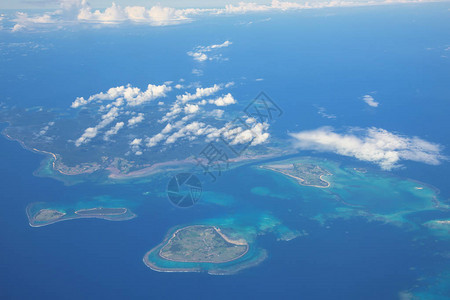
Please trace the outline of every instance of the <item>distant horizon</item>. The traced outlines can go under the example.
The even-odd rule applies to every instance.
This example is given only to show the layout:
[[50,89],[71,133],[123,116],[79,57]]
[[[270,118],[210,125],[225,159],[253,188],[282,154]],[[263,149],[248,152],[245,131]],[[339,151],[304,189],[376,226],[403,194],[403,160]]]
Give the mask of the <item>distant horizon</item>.
[[[188,1],[176,0],[170,0],[162,2],[157,0],[134,0],[130,1],[126,0],[85,0],[93,9],[98,9],[102,10],[108,8],[114,3],[119,6],[124,7],[130,7],[137,6],[149,8],[154,6],[169,7],[178,9],[197,8],[223,8],[228,5],[238,6],[240,4],[270,5],[273,1],[269,0],[252,0],[248,1],[234,0],[217,0],[213,2],[201,0],[192,0]],[[61,8],[63,3],[72,4],[83,1],[81,0],[12,0],[6,2],[0,3],[0,10],[55,10]],[[433,2],[450,2],[449,0],[392,0],[392,4],[426,3]],[[308,3],[313,5],[319,3],[329,3],[334,1],[320,0],[307,1],[291,0],[282,0],[281,2],[286,2],[300,4],[304,4]],[[346,3],[361,3],[372,2],[372,5],[377,5],[377,2],[384,2],[381,0],[370,1],[362,0],[345,0],[338,2],[336,6]]]

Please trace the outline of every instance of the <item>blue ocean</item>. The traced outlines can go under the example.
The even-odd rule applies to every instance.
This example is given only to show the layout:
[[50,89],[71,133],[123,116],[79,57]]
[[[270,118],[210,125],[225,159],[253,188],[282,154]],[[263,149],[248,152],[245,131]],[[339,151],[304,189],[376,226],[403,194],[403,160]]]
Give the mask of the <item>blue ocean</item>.
[[[0,211],[0,298],[7,299],[354,299],[414,299],[401,297],[416,289],[423,299],[450,299],[449,240],[437,238],[424,229],[412,229],[366,218],[362,216],[333,218],[322,224],[304,216],[320,205],[311,204],[312,196],[278,175],[258,171],[250,164],[224,172],[216,182],[204,184],[204,197],[190,209],[174,208],[165,195],[167,181],[162,177],[151,181],[132,180],[119,184],[85,182],[68,186],[56,179],[33,176],[44,156],[25,150],[19,143],[2,138],[0,142],[2,156],[0,164],[2,203]],[[411,136],[417,136],[443,145],[445,155],[450,145],[449,104],[450,53],[447,48],[450,42],[449,4],[445,3],[309,10],[300,12],[266,13],[201,18],[192,23],[163,27],[129,26],[18,33],[0,32],[0,102],[11,106],[67,109],[76,97],[92,95],[113,87],[130,83],[139,87],[178,79],[210,86],[217,82],[236,82],[233,92],[242,107],[262,90],[284,110],[271,128],[273,135],[288,140],[291,132],[313,129],[320,126],[347,127],[377,127]],[[151,271],[142,261],[144,254],[162,241],[171,227],[212,218],[225,218],[245,212],[250,215],[257,211],[267,211],[288,227],[304,230],[307,234],[289,241],[281,241],[273,231],[257,237],[257,245],[268,251],[268,258],[258,265],[228,276],[215,276],[204,273],[168,273]],[[30,202],[65,203],[90,200],[97,197],[107,197],[128,201],[139,217],[128,221],[118,222],[96,219],[71,220],[37,228],[30,227],[25,210]],[[439,190],[439,201],[449,204],[448,161],[437,166],[405,161],[402,168],[386,172],[369,163],[346,157],[301,150],[300,155],[323,157],[349,166],[362,167],[387,177],[410,178],[433,186]],[[234,43],[221,53],[228,59],[201,66],[202,75],[192,73],[200,66],[185,53],[198,46],[218,43],[228,39]],[[425,222],[436,217],[449,219],[449,211],[422,212],[409,218]],[[359,98],[371,92],[382,104],[375,110],[366,106]],[[265,198],[255,190],[258,186],[271,191]]]

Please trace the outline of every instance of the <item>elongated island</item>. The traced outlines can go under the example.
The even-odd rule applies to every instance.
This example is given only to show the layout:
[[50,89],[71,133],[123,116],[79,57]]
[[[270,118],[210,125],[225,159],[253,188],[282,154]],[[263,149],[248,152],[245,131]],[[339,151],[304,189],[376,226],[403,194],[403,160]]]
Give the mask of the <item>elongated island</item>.
[[42,202],[35,203],[32,203],[27,206],[26,211],[30,226],[35,227],[40,227],[52,224],[57,222],[76,219],[87,218],[95,218],[113,221],[122,221],[135,218],[136,216],[130,209],[123,207],[92,207],[75,209],[75,208],[68,206],[65,207],[61,205],[57,206]]

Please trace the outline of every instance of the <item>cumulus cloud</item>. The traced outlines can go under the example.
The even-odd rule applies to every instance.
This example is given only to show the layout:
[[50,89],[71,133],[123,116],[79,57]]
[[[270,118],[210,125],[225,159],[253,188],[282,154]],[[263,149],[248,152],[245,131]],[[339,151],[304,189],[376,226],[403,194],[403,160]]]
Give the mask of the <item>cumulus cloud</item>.
[[211,87],[203,88],[196,88],[196,92],[193,94],[187,92],[183,95],[179,95],[178,94],[177,99],[184,103],[185,102],[212,95],[218,91],[221,90],[221,86],[217,84],[215,84]]
[[[191,141],[198,139],[200,137],[204,137],[206,142],[223,138],[228,141],[231,145],[235,145],[248,143],[252,146],[261,144],[267,141],[270,135],[267,131],[269,127],[269,125],[265,123],[259,123],[253,118],[247,118],[244,123],[237,125],[232,122],[228,122],[224,126],[217,128],[213,126],[197,121],[185,124],[185,123],[182,119],[174,124],[167,124],[166,126],[161,132],[146,140],[146,146],[150,148],[162,143],[166,145],[173,144],[179,140],[183,139],[187,139]],[[218,110],[214,112],[221,116],[224,111]]]
[[187,104],[184,109],[185,113],[188,114],[194,114],[198,112],[199,110],[199,105],[193,104]]
[[134,154],[140,156],[138,155],[142,155],[142,150],[141,152],[140,146],[142,142],[142,139],[138,138],[134,138],[130,143],[131,148]]
[[109,101],[116,100],[111,104],[115,106],[120,106],[125,103],[129,106],[138,106],[158,98],[165,97],[167,92],[171,91],[171,87],[164,84],[162,85],[156,85],[150,84],[147,86],[147,90],[143,91],[139,88],[133,87],[129,84],[126,86],[121,86],[110,88],[107,92],[103,93],[103,92],[89,96],[86,100],[84,97],[77,97],[75,101],[71,105],[72,108],[77,108],[81,106],[85,105],[93,101],[102,101],[109,100]]
[[227,95],[220,97],[217,98],[213,100],[209,100],[210,105],[211,104],[215,104],[217,106],[226,106],[231,105],[237,103],[233,96],[232,97],[231,93],[228,93]]
[[120,129],[124,127],[124,122],[117,122],[112,128],[105,132],[104,139],[106,141],[108,141],[109,140],[111,136],[116,135]]
[[80,138],[79,138],[75,141],[75,145],[78,147],[82,145],[83,144],[87,143],[92,139],[96,137],[98,133],[98,128],[94,127],[90,127],[86,129]]
[[233,43],[228,40],[220,44],[215,44],[207,46],[198,46],[193,50],[186,53],[190,56],[195,60],[201,62],[208,60],[212,60],[221,58],[218,55],[208,56],[210,54],[206,54],[214,50],[222,48],[227,47]]
[[211,111],[208,114],[208,116],[213,116],[211,117],[217,118],[219,119],[223,117],[224,111],[224,110],[219,109],[215,109]]
[[133,117],[128,120],[128,126],[131,127],[135,126],[136,124],[141,123],[144,119],[144,115],[143,113],[139,113],[138,115]]
[[[162,26],[179,24],[192,21],[194,16],[203,15],[238,14],[253,12],[282,11],[292,10],[315,9],[334,7],[345,7],[387,5],[399,3],[409,3],[436,2],[439,0],[368,0],[356,1],[352,0],[332,1],[315,1],[299,3],[293,2],[273,0],[270,4],[259,4],[255,3],[241,2],[237,5],[227,5],[223,8],[202,9],[198,8],[177,9],[158,5],[149,8],[141,6],[127,6],[123,7],[113,2],[110,7],[103,10],[93,10],[86,0],[63,0],[60,9],[54,11],[41,14],[30,15],[22,12],[16,15],[12,31],[18,31],[26,29],[34,29],[41,26],[55,26],[52,28],[61,28],[64,26],[71,26],[79,24],[119,24],[123,23],[144,24],[152,26]],[[210,58],[204,52],[200,52],[195,50],[192,53],[195,60],[203,61]],[[217,45],[205,46],[215,49],[227,43],[227,42]]]
[[153,136],[153,137],[148,139],[147,142],[146,146],[150,148],[155,146],[165,138],[165,135],[161,133],[156,134],[158,135]]
[[300,149],[307,150],[313,150],[331,152],[341,155],[353,157],[363,161],[371,162],[377,164],[384,170],[390,170],[400,166],[399,162],[403,160],[409,160],[434,165],[439,164],[442,160],[446,159],[442,153],[442,146],[424,140],[417,137],[406,137],[401,135],[395,134],[383,129],[374,127],[362,130],[358,130],[343,134],[335,133],[332,127],[323,127],[313,130],[290,134],[295,140],[295,146]]
[[368,95],[364,95],[362,98],[365,103],[372,107],[377,107],[379,106],[379,102],[375,101],[376,100],[372,97],[374,96]]
[[[269,124],[265,123],[261,123],[257,122],[255,118],[248,118],[244,120],[240,118],[241,125],[237,125],[235,122],[230,122],[225,125],[220,134],[224,139],[229,141],[231,145],[245,144],[250,143],[251,146],[255,146],[266,142],[271,135],[267,132],[269,128]],[[245,123],[241,122],[245,120]]]
[[84,4],[80,10],[77,19],[81,21],[101,23],[119,23],[127,21],[150,24],[154,26],[160,26],[178,24],[189,20],[188,16],[189,12],[184,10],[180,10],[168,7],[162,7],[159,5],[148,8],[140,6],[131,6],[121,7],[113,2],[111,7],[107,8],[103,11],[97,10],[93,11],[89,5],[83,0]]
[[96,137],[100,130],[101,129],[105,127],[115,120],[119,115],[119,109],[116,107],[112,107],[106,114],[102,115],[101,119],[102,119],[95,127],[91,127],[87,128],[81,136],[75,141],[75,145],[78,147],[89,142],[94,138]]

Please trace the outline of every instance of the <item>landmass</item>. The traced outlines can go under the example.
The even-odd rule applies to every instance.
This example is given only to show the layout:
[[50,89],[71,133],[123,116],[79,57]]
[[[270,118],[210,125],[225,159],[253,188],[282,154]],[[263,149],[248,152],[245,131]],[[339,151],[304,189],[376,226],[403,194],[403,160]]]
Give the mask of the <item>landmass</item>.
[[[208,158],[200,155],[209,144],[203,139],[179,139],[173,143],[163,143],[151,147],[145,146],[149,139],[158,134],[161,129],[154,126],[142,127],[146,124],[141,123],[139,133],[147,133],[136,140],[139,145],[130,146],[130,137],[135,130],[134,126],[123,128],[118,135],[96,139],[82,145],[74,143],[88,126],[94,126],[103,113],[94,107],[86,108],[79,112],[68,110],[45,109],[41,107],[26,109],[12,107],[0,111],[0,121],[9,124],[1,133],[10,140],[18,142],[25,149],[48,156],[35,173],[37,176],[50,177],[62,181],[69,185],[84,181],[109,181],[126,180],[151,176],[169,171],[189,169],[203,161],[209,164]],[[227,155],[226,169],[237,167],[250,162],[288,154],[291,150],[287,150],[279,142],[272,138],[270,144],[253,146],[245,151],[242,155],[236,156],[231,154]],[[219,128],[225,124],[225,120],[218,120],[214,118],[204,116],[202,122],[209,121],[210,125]],[[151,112],[144,110],[149,119],[157,119],[162,117],[157,109]],[[202,168],[198,165],[198,172],[203,172]],[[223,171],[226,166],[220,166]]]
[[49,203],[38,202],[40,203],[32,203],[26,207],[26,211],[29,221],[30,227],[40,227],[56,223],[57,222],[77,219],[86,218],[95,218],[113,221],[120,221],[129,220],[135,218],[136,216],[130,209],[123,207],[95,207],[76,210],[70,207],[58,208],[52,208]]
[[34,221],[39,222],[51,222],[59,219],[63,217],[67,213],[56,210],[50,209],[40,209],[34,216]]
[[153,270],[161,272],[200,272],[204,271],[210,274],[231,274],[245,268],[257,265],[267,257],[266,251],[256,248],[250,247],[248,242],[242,238],[232,238],[230,234],[223,233],[228,230],[211,225],[193,225],[186,227],[180,228],[169,234],[163,242],[146,253],[143,260],[146,265]]
[[323,178],[326,176],[333,175],[329,171],[317,165],[309,163],[288,163],[284,164],[279,164],[263,165],[259,167],[265,169],[277,172],[297,180],[300,185],[309,186],[321,188],[328,188],[331,184]]
[[243,240],[234,241],[230,239],[221,232],[219,228],[212,226],[203,226],[199,225],[182,228],[176,231],[164,247],[160,250],[159,254],[162,258],[173,261],[187,262],[222,263],[232,261],[241,257],[248,251],[248,244]]
[[95,207],[97,208],[83,209],[75,211],[76,214],[84,216],[103,216],[122,215],[126,213],[127,212],[127,208],[115,208]]

